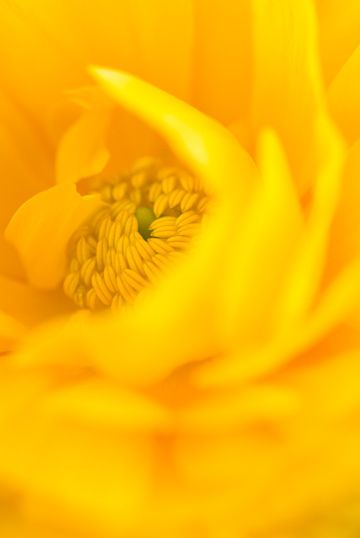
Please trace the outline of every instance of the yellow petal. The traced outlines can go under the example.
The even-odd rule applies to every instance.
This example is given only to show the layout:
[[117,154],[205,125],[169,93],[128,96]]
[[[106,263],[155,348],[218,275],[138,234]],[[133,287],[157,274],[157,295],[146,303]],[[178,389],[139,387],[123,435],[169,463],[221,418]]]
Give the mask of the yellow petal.
[[193,64],[192,101],[195,105],[208,114],[225,123],[229,123],[239,119],[243,126],[247,118],[250,104],[251,82],[252,71],[251,60],[252,56],[251,27],[251,2],[247,0],[224,0],[220,10],[218,0],[196,0],[194,3],[195,34],[193,56]]
[[295,175],[301,192],[307,191],[311,174],[305,174],[306,164],[313,144],[314,128],[313,121],[318,108],[322,106],[321,87],[317,55],[315,18],[310,0],[282,0],[275,2],[268,0],[253,0],[254,28],[254,81],[252,114],[255,133],[263,126],[270,126],[278,132],[288,155],[292,171]]
[[360,101],[359,97],[360,89],[360,44],[350,57],[334,79],[328,90],[328,98],[330,111],[334,117],[340,128],[350,143],[354,143],[360,136]]
[[[288,263],[279,288],[279,279],[275,276],[274,288],[275,295],[268,318],[264,318],[264,326],[256,325],[257,329],[247,334],[249,323],[245,310],[241,319],[245,327],[244,334],[240,323],[238,350],[207,365],[196,375],[201,384],[232,384],[249,379],[278,368],[280,364],[290,361],[295,354],[308,345],[321,330],[326,331],[337,323],[336,309],[329,306],[325,309],[329,317],[322,316],[308,326],[306,321],[311,317],[314,300],[318,292],[323,274],[330,229],[335,212],[342,175],[343,155],[343,144],[336,131],[325,117],[318,120],[317,130],[318,144],[318,168],[316,176],[316,189],[310,214]],[[351,297],[344,295],[338,313],[350,312],[357,295],[356,290]],[[254,287],[253,282],[249,287],[249,301],[244,303],[248,306],[250,322],[257,319],[259,306],[252,310],[251,297]],[[276,260],[270,264],[262,261],[259,270],[264,267],[269,270],[277,267]],[[282,204],[282,209],[287,216],[286,204]],[[291,218],[295,216],[295,211],[291,210]],[[348,295],[349,289],[348,285],[344,290]],[[291,239],[287,232],[283,237]],[[339,307],[338,299],[333,299],[335,303]],[[261,293],[258,302],[261,308]],[[268,243],[271,248],[273,239]],[[337,297],[340,291],[334,291]],[[270,326],[271,330],[265,331]]]
[[67,420],[71,423],[87,423],[93,427],[97,425],[102,426],[106,424],[110,427],[123,428],[129,431],[146,431],[155,428],[164,428],[167,422],[165,411],[159,406],[144,397],[126,390],[122,387],[109,380],[105,380],[97,378],[77,383],[76,385],[64,388],[49,395],[44,404],[45,412],[55,419]]
[[279,310],[279,316],[283,321],[284,329],[296,321],[302,320],[306,315],[313,302],[322,278],[326,259],[327,248],[329,243],[329,234],[336,210],[338,201],[343,170],[344,160],[344,148],[342,139],[328,118],[320,116],[317,121],[316,132],[316,152],[317,166],[315,178],[314,196],[304,237],[294,262],[292,271],[289,276],[284,293],[283,303]]
[[358,0],[316,0],[318,16],[319,34],[319,41],[321,60],[325,80],[329,85],[359,44],[360,27],[359,6]]
[[0,115],[1,119],[0,132],[0,167],[1,171],[0,194],[0,273],[15,276],[20,276],[21,272],[18,261],[5,242],[3,235],[4,229],[16,208],[28,198],[51,184],[52,175],[51,162],[53,150],[36,119],[24,109],[21,103],[17,102],[15,98],[2,87],[0,93]]
[[[70,513],[75,526],[84,524],[83,514],[86,514],[86,522],[91,532],[95,529],[114,528],[121,536],[125,527],[135,520],[149,497],[152,473],[152,442],[148,437],[100,428],[96,431],[85,426],[64,424],[44,418],[36,405],[37,416],[34,412],[33,403],[28,400],[27,404],[33,411],[28,413],[25,406],[22,410],[22,415],[12,416],[10,421],[1,421],[1,429],[5,438],[0,448],[0,474],[15,485],[23,492],[24,497],[33,496],[44,499],[60,513]],[[37,511],[41,511],[42,503],[28,507],[28,517],[37,517]]]
[[[222,265],[228,261],[228,251],[232,249],[231,242],[226,240],[234,226],[238,225],[256,176],[252,163],[230,133],[218,124],[175,98],[129,75],[97,68],[95,74],[104,88],[112,97],[129,110],[139,115],[163,135],[181,160],[185,161],[216,195],[218,204],[185,263],[164,278],[153,294],[149,293],[144,302],[131,312],[129,311],[121,322],[122,337],[116,339],[123,354],[128,357],[127,361],[115,361],[115,348],[104,351],[104,342],[114,341],[111,334],[119,328],[117,319],[105,325],[91,345],[98,365],[131,380],[157,378],[185,361],[197,360],[215,352],[217,346],[214,342],[218,336],[219,319],[223,313],[218,307],[222,292],[221,285],[215,288],[212,283],[222,277]],[[135,336],[140,327],[147,345],[146,354],[142,353],[141,341]],[[154,312],[162,312],[162,322]],[[223,257],[219,258],[218,251],[223,251]],[[206,320],[202,314],[208,312]],[[207,293],[209,289],[213,289],[212,294]]]
[[244,200],[250,188],[254,174],[252,162],[231,133],[216,122],[185,103],[155,87],[128,74],[112,70],[100,68],[92,68],[91,72],[110,97],[116,102],[146,122],[164,137],[179,158],[187,163],[208,185],[219,196],[223,196],[229,199],[237,196],[237,202]]
[[[94,320],[83,318],[71,321],[67,327],[53,328],[54,334],[48,333],[45,327],[43,336],[39,333],[35,344],[29,342],[28,351],[24,348],[21,360],[26,363],[59,362],[66,356],[75,361],[71,349],[83,349],[83,353],[77,353],[78,361],[88,360],[97,368],[132,383],[148,383],[170,373],[175,367],[190,361],[203,359],[216,352],[219,336],[218,332],[219,322],[222,312],[219,308],[222,294],[221,286],[214,287],[214,282],[222,278],[223,266],[233,245],[226,239],[241,216],[242,208],[246,205],[248,192],[253,186],[256,175],[253,164],[230,133],[215,122],[173,97],[133,77],[106,70],[98,70],[97,75],[105,89],[117,100],[146,120],[163,135],[180,157],[188,163],[218,196],[219,200],[204,229],[188,256],[162,278],[160,283],[138,300],[135,308],[130,307],[117,315],[110,315]],[[48,353],[54,340],[60,339],[66,352]],[[224,251],[224,257],[219,257],[219,251]],[[31,352],[33,344],[38,352]]]
[[10,278],[0,276],[0,308],[6,315],[10,316],[18,322],[28,328],[33,327],[57,315],[66,314],[73,311],[73,306],[64,295],[62,290],[49,291],[37,289],[26,283]]
[[30,283],[36,287],[48,289],[56,287],[64,276],[68,242],[75,230],[102,205],[99,197],[94,195],[81,197],[73,184],[63,184],[42,192],[27,201],[20,207],[11,220],[6,230],[6,237],[15,247],[19,253]]
[[[79,119],[69,127],[60,141],[57,153],[56,166],[56,179],[58,183],[71,182],[75,182],[81,179],[100,173],[108,162],[110,156],[106,141],[107,132],[109,127],[111,108],[109,103],[104,99],[100,99],[92,95],[88,102],[82,105],[87,107],[82,113]],[[81,97],[77,94],[78,99]]]
[[267,131],[260,136],[258,158],[261,177],[253,200],[242,223],[234,228],[231,240],[231,249],[228,272],[223,276],[223,316],[221,321],[228,345],[233,339],[245,348],[250,342],[256,342],[259,346],[263,339],[272,335],[274,329],[271,313],[280,295],[280,287],[288,271],[297,248],[304,226],[304,218],[297,196],[293,179],[289,172],[286,159],[278,140],[272,131]]
[[327,282],[331,281],[347,264],[352,263],[360,257],[360,215],[358,209],[360,206],[360,185],[358,180],[360,168],[360,140],[349,149],[346,160],[337,209],[331,231],[330,242],[327,257],[327,264],[325,278]]
[[142,1],[124,0],[118,3],[111,0],[88,2],[84,0],[66,1],[56,4],[35,0],[31,2],[9,2],[2,0],[0,6],[2,17],[2,30],[0,38],[0,49],[8,52],[2,61],[1,84],[5,83],[27,109],[38,118],[48,134],[56,140],[59,134],[56,122],[56,109],[64,100],[64,91],[90,82],[85,67],[91,63],[106,64],[116,68],[130,70],[173,93],[183,96],[188,92],[192,41],[192,8],[190,0],[175,0],[170,4],[164,0],[148,0],[146,11]]
[[[40,2],[27,3],[23,2],[9,3],[3,0],[0,4],[1,8],[3,28],[0,38],[0,49],[8,51],[2,62],[1,77],[1,86],[5,87],[15,102],[19,104],[26,115],[36,119],[38,124],[48,138],[54,140],[57,134],[53,124],[55,107],[63,100],[63,90],[84,83],[85,78],[79,69],[79,64],[76,60],[76,49],[71,50],[63,46],[40,19],[39,15],[41,11],[46,12],[46,4]],[[78,32],[67,31],[62,34],[79,36]],[[59,20],[54,12],[53,23],[58,24]]]
[[21,324],[12,317],[0,311],[0,354],[5,352],[9,350],[18,339],[23,335],[24,329]]
[[209,397],[204,397],[200,402],[195,404],[181,414],[181,425],[186,430],[205,433],[216,432],[221,435],[233,428],[238,428],[254,421],[275,421],[287,417],[291,417],[298,410],[299,404],[298,397],[295,392],[284,387],[265,385],[263,386],[244,387],[242,391],[227,392],[226,394],[216,394]]

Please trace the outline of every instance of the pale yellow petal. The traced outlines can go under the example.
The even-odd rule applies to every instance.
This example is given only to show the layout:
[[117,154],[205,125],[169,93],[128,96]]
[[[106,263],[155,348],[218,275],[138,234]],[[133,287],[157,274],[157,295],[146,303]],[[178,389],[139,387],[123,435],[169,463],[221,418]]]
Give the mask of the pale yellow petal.
[[54,288],[59,284],[64,275],[66,264],[67,248],[68,242],[75,230],[100,207],[102,203],[97,195],[79,196],[74,185],[67,183],[42,192],[25,202],[17,211],[11,220],[6,230],[6,237],[17,249],[27,274],[30,284],[40,288]]

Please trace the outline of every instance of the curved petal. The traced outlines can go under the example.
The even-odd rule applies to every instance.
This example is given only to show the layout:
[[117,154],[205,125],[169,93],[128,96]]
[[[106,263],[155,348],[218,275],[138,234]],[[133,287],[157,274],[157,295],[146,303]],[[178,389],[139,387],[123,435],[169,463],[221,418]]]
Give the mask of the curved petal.
[[316,163],[314,194],[306,230],[302,242],[285,286],[282,305],[279,310],[279,316],[283,321],[284,333],[290,325],[305,319],[314,303],[324,273],[327,251],[330,239],[331,226],[336,212],[340,192],[345,156],[345,150],[342,138],[327,117],[321,115],[316,122]]
[[103,170],[110,157],[110,153],[106,143],[110,120],[111,112],[111,104],[95,91],[91,92],[89,88],[86,93],[78,91],[72,94],[80,103],[83,109],[79,119],[74,122],[64,134],[58,146],[56,160],[56,183],[76,182],[84,178],[98,174]]
[[110,96],[123,107],[144,120],[165,138],[179,158],[186,162],[207,184],[209,188],[219,196],[223,196],[229,199],[237,195],[238,201],[244,199],[252,186],[251,182],[254,172],[252,162],[231,133],[211,119],[178,99],[131,75],[117,71],[101,68],[91,68],[92,73],[99,83]]
[[131,76],[107,70],[97,70],[95,74],[108,93],[118,102],[145,120],[165,137],[177,155],[207,183],[209,189],[216,193],[217,202],[194,246],[186,257],[156,285],[137,301],[136,308],[130,307],[119,314],[92,319],[78,318],[59,330],[61,337],[49,336],[45,327],[43,338],[39,335],[37,341],[41,343],[38,353],[27,354],[25,347],[32,347],[31,341],[25,346],[21,360],[40,363],[64,361],[64,353],[51,353],[50,348],[59,338],[65,347],[67,342],[76,342],[76,349],[81,348],[85,351],[77,355],[77,360],[90,362],[99,369],[119,377],[126,383],[146,384],[162,377],[186,362],[204,359],[216,353],[220,344],[218,326],[222,315],[221,302],[224,268],[230,259],[231,241],[228,240],[235,225],[239,224],[242,212],[248,201],[249,191],[255,182],[256,172],[251,161],[228,131],[212,120],[173,97]]
[[228,341],[234,341],[245,348],[255,342],[259,346],[263,340],[273,333],[273,320],[271,314],[280,295],[280,287],[290,268],[304,230],[304,217],[284,153],[275,134],[266,130],[259,139],[259,157],[260,179],[254,198],[244,220],[238,228],[233,230],[232,247],[228,273],[224,278],[223,286],[224,314],[221,322]]
[[[357,287],[349,297],[349,285],[344,286],[341,281],[322,298],[326,307],[324,311],[319,305],[319,313],[315,308],[323,275],[329,238],[329,233],[336,208],[342,175],[344,152],[343,144],[336,131],[327,118],[318,118],[317,135],[318,168],[316,176],[316,188],[308,221],[304,226],[292,258],[288,260],[287,271],[282,277],[280,292],[272,306],[273,313],[270,319],[272,331],[269,331],[270,340],[263,336],[263,328],[260,326],[260,342],[257,334],[251,333],[244,348],[241,339],[237,350],[233,350],[228,356],[204,366],[197,376],[200,384],[210,385],[233,384],[262,375],[277,368],[290,360],[313,341],[315,337],[327,331],[339,322],[338,315],[349,315],[357,300]],[[357,269],[353,268],[346,277],[353,277]],[[256,308],[249,313],[255,312],[256,320]],[[340,296],[343,291],[346,296]]]
[[6,230],[6,237],[17,249],[27,274],[30,283],[36,287],[48,289],[55,288],[64,276],[66,263],[67,245],[72,235],[84,221],[103,205],[98,195],[82,196],[77,192],[74,184],[66,183],[42,192],[27,201],[20,207],[12,218]]

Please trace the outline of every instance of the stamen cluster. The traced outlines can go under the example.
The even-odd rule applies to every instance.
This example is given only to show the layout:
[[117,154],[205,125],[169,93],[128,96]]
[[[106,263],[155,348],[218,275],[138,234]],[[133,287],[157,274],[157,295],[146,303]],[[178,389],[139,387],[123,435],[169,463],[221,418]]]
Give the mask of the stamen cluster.
[[69,270],[63,285],[65,293],[81,308],[97,309],[106,307],[117,308],[126,303],[132,302],[141,291],[158,277],[160,273],[188,247],[191,240],[199,229],[208,200],[200,182],[186,172],[174,167],[167,167],[155,160],[146,158],[137,162],[130,173],[108,182],[102,182],[99,190],[106,207],[102,209],[74,235],[70,248]]

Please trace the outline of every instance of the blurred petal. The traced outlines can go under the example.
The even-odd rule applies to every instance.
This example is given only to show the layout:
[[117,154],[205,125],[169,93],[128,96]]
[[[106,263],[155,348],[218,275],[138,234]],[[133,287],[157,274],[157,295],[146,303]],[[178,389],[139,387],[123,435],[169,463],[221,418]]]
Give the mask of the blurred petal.
[[166,414],[162,408],[144,397],[126,390],[113,382],[99,379],[91,379],[54,392],[46,398],[45,411],[50,417],[69,421],[69,423],[87,423],[92,426],[105,424],[112,427],[123,428],[128,432],[152,430],[166,426]]
[[26,327],[32,327],[57,315],[68,313],[73,311],[73,306],[67,299],[61,289],[52,292],[35,289],[32,285],[9,278],[0,276],[0,310]]
[[328,118],[319,116],[316,127],[316,153],[317,167],[315,177],[314,196],[308,220],[307,229],[304,235],[302,244],[294,261],[293,269],[286,284],[284,295],[283,304],[280,309],[279,314],[284,323],[284,329],[296,321],[303,320],[312,304],[317,293],[324,270],[329,239],[329,232],[336,212],[342,178],[345,154],[343,142],[337,131]]
[[148,0],[146,11],[142,1],[127,0],[115,3],[111,0],[88,2],[81,0],[45,3],[41,0],[17,0],[10,2],[2,0],[0,5],[2,16],[2,30],[0,38],[0,49],[8,52],[1,59],[1,83],[5,82],[10,91],[14,93],[24,106],[38,117],[51,138],[57,139],[56,108],[64,100],[63,91],[86,84],[90,80],[85,70],[88,64],[97,63],[132,71],[171,92],[183,96],[188,93],[192,39],[192,19],[191,4],[189,0],[175,0],[170,4],[164,0]]
[[301,193],[310,187],[308,183],[310,175],[304,172],[313,143],[314,131],[314,118],[321,104],[321,87],[319,69],[317,62],[316,33],[315,19],[311,2],[307,0],[282,0],[275,2],[268,0],[253,0],[254,26],[254,57],[253,126],[255,133],[263,126],[270,126],[278,132],[289,158],[291,169],[295,174]]
[[360,100],[359,96],[360,92],[360,45],[359,45],[336,76],[333,81],[328,90],[328,96],[330,112],[333,114],[334,118],[350,144],[354,143],[360,137]]
[[349,149],[346,158],[343,177],[338,204],[333,224],[332,224],[325,277],[327,283],[331,280],[347,265],[360,257],[360,215],[359,211],[360,203],[360,184],[358,180],[360,167],[360,139]]
[[295,254],[304,226],[304,219],[295,189],[293,180],[289,172],[286,159],[278,140],[272,131],[262,133],[260,140],[258,158],[261,178],[256,193],[244,220],[233,232],[231,258],[229,264],[229,273],[224,277],[223,288],[224,312],[221,323],[226,334],[228,342],[234,339],[245,347],[252,341],[258,345],[273,333],[272,319],[269,313],[274,307],[280,293],[279,286],[284,279]]
[[64,276],[68,243],[72,235],[84,221],[94,213],[102,204],[98,195],[94,195],[81,197],[73,184],[67,183],[42,192],[27,201],[20,207],[11,220],[6,230],[6,237],[17,249],[25,269],[30,283],[36,287],[48,289],[56,287]]
[[206,113],[225,123],[229,123],[238,120],[244,125],[247,118],[250,102],[252,67],[251,4],[250,0],[225,0],[222,4],[220,10],[218,0],[194,0],[194,14],[196,29],[193,54],[193,73],[192,90],[194,103]]
[[51,184],[53,174],[51,166],[52,150],[35,118],[24,109],[12,96],[5,93],[1,87],[0,98],[0,164],[2,180],[0,186],[0,273],[18,277],[21,273],[18,261],[5,242],[3,235],[4,229],[14,211],[28,198]]
[[359,44],[360,28],[359,5],[358,0],[316,0],[316,4],[318,13],[319,39],[321,62],[326,83],[329,84],[338,73]]
[[[75,182],[83,178],[95,175],[101,172],[109,160],[110,155],[106,142],[110,119],[111,108],[109,102],[100,98],[96,95],[92,95],[88,102],[83,103],[84,110],[79,119],[72,124],[63,136],[58,147],[56,163],[56,179],[58,183]],[[80,99],[80,95],[76,94],[77,98]]]
[[12,317],[0,311],[0,354],[9,350],[16,341],[22,336],[23,332],[23,328],[21,324]]
[[[330,226],[334,217],[342,174],[343,156],[343,147],[342,142],[334,128],[324,117],[318,122],[318,156],[319,166],[316,177],[316,189],[309,217],[292,257],[287,262],[287,272],[280,276],[275,276],[274,289],[278,291],[276,299],[271,305],[272,311],[264,322],[266,327],[270,320],[270,329],[267,340],[263,335],[264,328],[259,324],[250,334],[249,338],[246,331],[249,327],[245,309],[242,320],[245,324],[244,335],[240,324],[239,330],[243,340],[239,340],[240,344],[245,343],[244,350],[240,345],[238,350],[207,365],[195,376],[200,384],[234,384],[260,375],[277,368],[282,364],[288,361],[314,338],[314,333],[318,335],[320,331],[326,331],[338,321],[336,308],[328,305],[325,311],[329,317],[320,316],[307,325],[307,320],[311,315],[324,271]],[[343,308],[339,312],[350,311],[353,303],[350,296],[345,296]],[[259,267],[269,271],[274,265],[263,260]],[[251,304],[248,309],[251,321],[251,312],[256,321],[257,311],[250,302],[244,304]],[[335,297],[330,296],[330,304],[337,301],[338,290],[334,289]],[[281,205],[286,215],[286,204]],[[282,282],[279,294],[279,278]],[[247,339],[252,346],[246,347]],[[261,293],[258,301],[261,307]],[[358,295],[354,291],[355,300]],[[254,286],[248,286],[252,291]]]
[[78,523],[82,521],[82,514],[86,514],[86,520],[90,528],[126,526],[136,518],[149,495],[151,472],[151,442],[149,438],[113,431],[100,428],[97,436],[93,430],[78,424],[73,427],[45,419],[40,415],[34,417],[34,412],[27,413],[26,409],[22,409],[23,416],[12,416],[10,421],[1,421],[1,428],[5,439],[0,448],[0,471],[2,475],[22,489],[23,493],[30,493],[46,500],[63,510],[68,511],[79,518]]
[[[213,287],[214,280],[222,277],[223,266],[228,260],[231,243],[224,244],[224,239],[231,231],[247,201],[248,192],[252,189],[256,174],[252,162],[227,130],[182,102],[159,90],[130,76],[106,70],[96,70],[97,76],[111,96],[144,119],[164,136],[180,158],[188,163],[218,196],[218,200],[206,226],[188,256],[163,278],[160,283],[138,300],[136,307],[125,309],[122,313],[92,320],[85,318],[74,320],[66,327],[61,329],[61,341],[67,346],[69,342],[77,341],[77,346],[86,350],[86,355],[97,368],[132,383],[146,383],[160,378],[185,362],[202,359],[217,351],[219,326],[221,287],[214,289],[214,293],[209,295],[208,290]],[[27,356],[25,350],[22,360],[36,363],[63,360],[64,353],[55,354],[48,351],[55,337],[48,336],[44,328],[40,350]],[[223,251],[224,256],[219,258],[219,249]]]
[[293,416],[299,406],[298,396],[294,391],[278,386],[265,385],[263,386],[244,387],[242,391],[230,391],[204,398],[198,403],[181,413],[181,425],[186,431],[203,432],[216,432],[222,434],[232,428],[244,427],[253,421],[271,421]]
[[252,185],[249,175],[253,173],[252,163],[231,133],[211,119],[205,116],[185,103],[155,87],[128,74],[101,68],[92,68],[92,72],[102,87],[116,102],[144,120],[165,138],[177,155],[184,161],[220,196],[231,198],[235,196],[244,196]]

